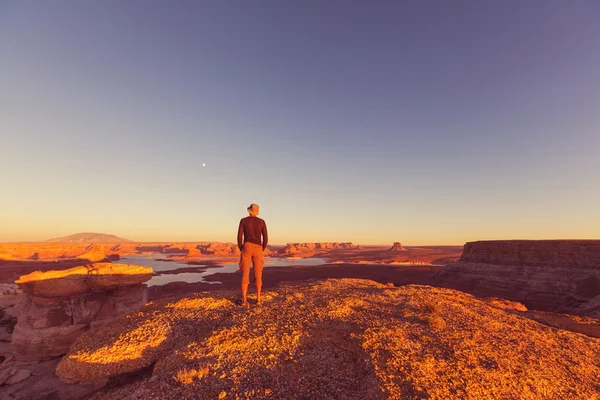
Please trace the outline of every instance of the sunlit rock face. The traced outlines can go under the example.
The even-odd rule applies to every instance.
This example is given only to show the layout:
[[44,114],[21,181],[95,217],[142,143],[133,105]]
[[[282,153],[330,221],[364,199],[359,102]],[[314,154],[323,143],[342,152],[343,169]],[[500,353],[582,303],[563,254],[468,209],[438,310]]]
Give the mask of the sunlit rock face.
[[119,387],[98,392],[94,399],[149,399],[169,397],[185,399],[248,398],[303,399],[387,399],[420,398],[444,399],[531,398],[596,398],[598,387],[600,348],[597,339],[543,325],[526,317],[523,305],[501,299],[482,300],[455,290],[416,285],[396,287],[358,279],[331,279],[324,281],[277,287],[264,293],[263,304],[246,309],[235,304],[230,293],[201,293],[188,296],[158,300],[148,304],[138,312],[81,335],[58,365],[56,375],[69,382],[87,381],[130,373],[153,365],[152,375]]
[[88,247],[89,251],[75,258],[80,259],[84,259],[94,263],[103,261],[107,259],[107,256],[105,252],[105,246],[100,244],[94,244]]
[[143,283],[152,277],[152,268],[106,263],[98,263],[59,271],[36,272],[21,277],[16,283],[27,295],[17,308],[17,323],[12,334],[12,342],[17,358],[24,361],[30,361],[48,359],[64,354],[79,335],[90,328],[107,323],[113,319],[136,310],[147,302],[147,286]]
[[466,243],[461,260],[445,267],[437,276],[444,285],[465,290],[479,295],[503,297],[524,303],[527,307],[550,311],[578,313],[600,318],[600,240],[562,240],[532,241],[517,240],[513,241],[485,241]]
[[303,256],[307,257],[318,253],[322,251],[331,250],[352,249],[357,248],[350,242],[320,242],[314,243],[288,243],[282,251],[284,255],[288,255]]

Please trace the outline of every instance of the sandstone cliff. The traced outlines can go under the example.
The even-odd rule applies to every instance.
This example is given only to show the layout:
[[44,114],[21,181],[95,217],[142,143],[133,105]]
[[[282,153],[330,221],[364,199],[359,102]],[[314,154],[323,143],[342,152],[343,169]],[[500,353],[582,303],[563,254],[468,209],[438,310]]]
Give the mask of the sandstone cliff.
[[397,288],[364,280],[340,279],[283,287],[265,293],[264,305],[245,310],[232,302],[233,293],[199,294],[187,297],[157,300],[138,312],[86,333],[76,341],[57,367],[57,374],[63,379],[73,382],[120,375],[153,366],[151,376],[117,388],[108,388],[96,394],[93,399],[156,398],[204,399],[227,398],[323,399],[379,399],[422,398],[445,399],[520,398],[594,398],[598,392],[600,349],[599,340],[546,326],[521,316],[519,305],[499,300],[483,301],[458,291],[414,285]]
[[147,299],[147,286],[142,284],[152,277],[152,268],[127,265],[99,263],[58,271],[36,272],[23,276],[16,282],[26,295],[17,308],[17,322],[12,335],[12,342],[17,358],[23,361],[30,361],[48,359],[64,354],[77,337],[91,327],[103,324],[115,318],[136,310],[145,304]]
[[529,307],[548,311],[575,312],[600,318],[600,240],[563,240],[533,241],[516,240],[512,241],[484,241],[467,243],[460,261],[447,265],[437,276],[444,285],[457,288],[481,295],[502,297],[522,302]]
[[185,255],[191,251],[199,250],[204,255],[210,257],[232,257],[240,254],[236,244],[231,243],[215,242],[164,243],[136,243],[132,242],[124,243],[79,243],[0,243],[0,260],[16,261],[25,260],[51,261],[60,260],[80,259],[95,262],[107,259],[117,259],[122,256],[140,254],[156,253]]
[[315,243],[288,243],[282,251],[283,255],[295,255],[308,256],[306,254],[313,255],[326,250],[352,249],[356,247],[350,242],[344,242],[340,243],[334,242],[319,242]]

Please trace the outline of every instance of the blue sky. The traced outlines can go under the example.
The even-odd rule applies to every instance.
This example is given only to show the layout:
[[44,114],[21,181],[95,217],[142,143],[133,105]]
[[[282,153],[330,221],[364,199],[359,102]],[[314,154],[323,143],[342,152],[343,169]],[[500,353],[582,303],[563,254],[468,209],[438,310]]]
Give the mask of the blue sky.
[[600,3],[593,1],[535,1],[523,2],[435,1],[377,2],[315,1],[294,2],[200,1],[0,2],[0,134],[1,152],[0,241],[37,240],[82,231],[113,233],[136,240],[234,240],[238,221],[251,201],[260,204],[274,243],[294,241],[352,241],[356,243],[457,244],[480,239],[529,238],[600,238],[600,23]]

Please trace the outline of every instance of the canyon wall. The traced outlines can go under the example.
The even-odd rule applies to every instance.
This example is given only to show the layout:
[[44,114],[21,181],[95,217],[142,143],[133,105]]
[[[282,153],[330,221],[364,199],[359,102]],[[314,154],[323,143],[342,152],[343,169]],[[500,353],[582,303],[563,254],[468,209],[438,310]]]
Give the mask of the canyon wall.
[[483,241],[467,243],[460,260],[445,267],[438,275],[439,282],[445,286],[468,291],[479,296],[497,296],[524,303],[527,307],[548,311],[582,314],[600,318],[600,240],[511,240],[509,241]]

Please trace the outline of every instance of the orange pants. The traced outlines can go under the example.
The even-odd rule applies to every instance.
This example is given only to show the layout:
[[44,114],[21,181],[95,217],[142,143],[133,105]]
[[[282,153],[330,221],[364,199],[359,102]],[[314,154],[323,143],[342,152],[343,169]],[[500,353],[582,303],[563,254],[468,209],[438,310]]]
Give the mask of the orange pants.
[[262,274],[264,263],[262,246],[251,242],[247,242],[242,246],[241,255],[239,266],[242,273],[242,284],[249,284],[250,280],[250,265],[252,262],[255,278],[255,283],[258,285],[262,285]]

